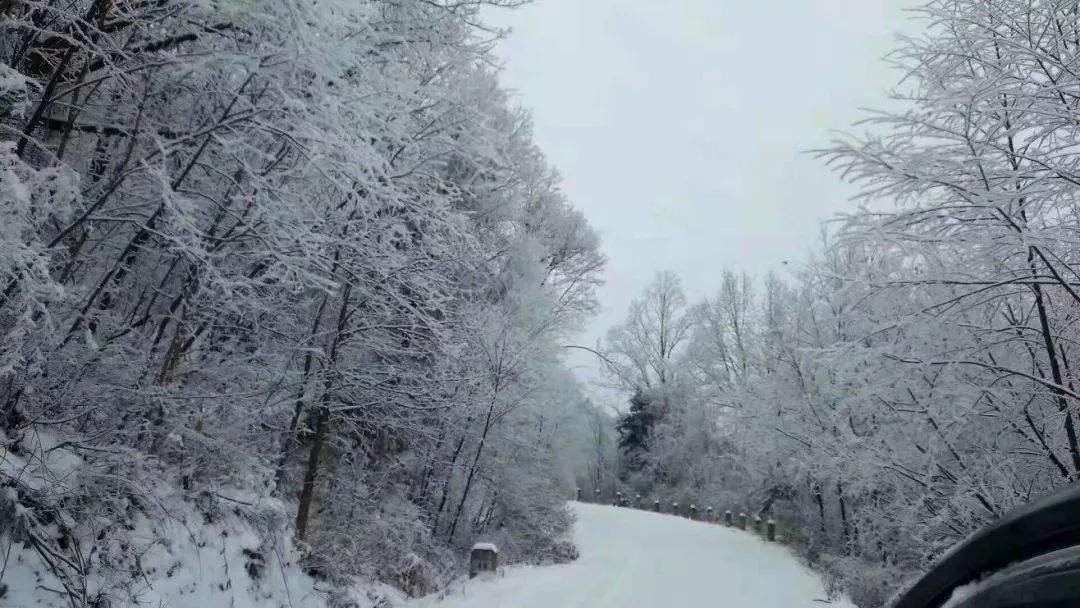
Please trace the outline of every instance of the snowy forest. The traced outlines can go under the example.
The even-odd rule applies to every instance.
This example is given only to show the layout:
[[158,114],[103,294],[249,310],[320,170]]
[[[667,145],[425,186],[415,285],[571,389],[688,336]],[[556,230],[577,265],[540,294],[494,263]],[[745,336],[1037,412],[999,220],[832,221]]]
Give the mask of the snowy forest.
[[186,553],[210,545],[224,565],[250,574],[250,596],[292,604],[301,573],[337,606],[389,605],[378,593],[417,596],[445,589],[473,541],[495,540],[509,562],[558,564],[576,558],[565,501],[578,489],[635,494],[776,516],[803,557],[860,607],[878,607],[949,548],[1014,507],[1076,481],[1080,473],[1080,248],[1080,71],[1080,4],[1074,0],[932,0],[916,12],[925,28],[890,56],[906,76],[886,104],[815,155],[862,192],[847,214],[825,225],[813,255],[784,272],[752,277],[724,259],[715,294],[693,302],[676,272],[661,272],[599,344],[588,346],[625,402],[612,409],[590,401],[565,359],[595,309],[605,265],[599,236],[562,192],[559,176],[533,142],[529,116],[500,85],[494,45],[503,33],[484,24],[481,12],[523,4],[515,0],[0,0],[0,600],[47,606],[223,605],[181,574]]
[[941,0],[929,3],[918,13],[930,27],[924,36],[907,41],[893,57],[907,75],[887,110],[875,113],[830,147],[816,152],[823,162],[860,187],[861,197],[852,212],[829,225],[813,259],[782,277],[725,272],[714,295],[692,303],[675,273],[661,273],[633,304],[625,321],[611,329],[600,348],[610,377],[629,398],[616,430],[596,440],[602,454],[586,483],[673,500],[774,515],[794,528],[803,552],[860,606],[882,606],[896,589],[956,543],[1016,506],[1078,480],[1080,453],[1076,429],[1080,392],[1080,285],[1078,112],[1080,108],[1080,20],[1077,2],[1010,0]]
[[[293,537],[305,570],[335,584],[366,576],[415,594],[436,590],[461,558],[455,550],[490,530],[513,559],[549,561],[573,557],[558,537],[569,523],[561,502],[571,495],[574,431],[583,412],[581,398],[560,361],[563,339],[592,307],[602,261],[595,233],[560,193],[559,180],[531,141],[529,118],[511,106],[497,83],[491,49],[494,34],[475,21],[482,5],[514,2],[368,1],[4,0],[0,36],[0,446],[0,555],[18,543],[54,579],[57,606],[135,606],[142,576],[136,566],[154,547],[160,520],[209,523],[242,515],[267,539]],[[248,564],[267,562],[280,547],[266,545]]]

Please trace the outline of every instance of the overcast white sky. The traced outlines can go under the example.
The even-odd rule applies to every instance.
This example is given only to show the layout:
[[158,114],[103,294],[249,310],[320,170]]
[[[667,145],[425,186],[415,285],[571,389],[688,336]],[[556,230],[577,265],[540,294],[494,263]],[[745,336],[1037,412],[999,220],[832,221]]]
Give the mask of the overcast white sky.
[[[590,345],[625,314],[628,303],[661,268],[678,271],[691,299],[716,290],[723,267],[761,274],[788,260],[797,263],[815,243],[821,221],[849,207],[851,190],[804,151],[826,145],[833,130],[843,129],[862,116],[860,108],[881,106],[886,92],[900,77],[881,59],[896,46],[895,34],[918,30],[905,10],[914,0],[540,0],[521,9],[489,12],[486,22],[514,30],[498,49],[505,63],[503,82],[534,115],[536,141],[563,175],[565,192],[601,235],[609,262],[600,296],[603,310],[580,340]],[[571,357],[586,379],[596,374],[594,364],[582,352]]]

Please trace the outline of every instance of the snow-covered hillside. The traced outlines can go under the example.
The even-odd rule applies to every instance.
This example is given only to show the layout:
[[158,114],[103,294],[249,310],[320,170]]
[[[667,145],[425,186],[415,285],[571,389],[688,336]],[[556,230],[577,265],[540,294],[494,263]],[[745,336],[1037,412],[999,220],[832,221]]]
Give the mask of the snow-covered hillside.
[[819,578],[800,564],[793,554],[782,545],[766,543],[750,533],[728,529],[721,526],[630,509],[576,503],[572,505],[578,518],[574,533],[582,557],[570,564],[546,567],[510,567],[496,576],[483,577],[453,586],[447,593],[414,601],[409,608],[624,608],[722,606],[726,608],[804,608],[827,606],[853,608],[846,600],[829,603]]
[[[189,502],[165,496],[163,505],[155,505],[154,518],[134,510],[130,518],[117,525],[102,540],[69,543],[67,553],[52,552],[44,542],[40,553],[26,543],[0,537],[0,608],[70,608],[74,606],[109,606],[115,608],[386,608],[402,601],[401,593],[384,584],[363,582],[341,587],[311,577],[300,565],[300,554],[292,542],[284,505],[275,500],[241,495],[236,502],[223,501],[209,510]],[[21,526],[25,539],[31,538],[31,530],[44,531],[54,536],[61,534],[55,524],[36,528]],[[33,519],[34,515],[23,509],[16,517]]]

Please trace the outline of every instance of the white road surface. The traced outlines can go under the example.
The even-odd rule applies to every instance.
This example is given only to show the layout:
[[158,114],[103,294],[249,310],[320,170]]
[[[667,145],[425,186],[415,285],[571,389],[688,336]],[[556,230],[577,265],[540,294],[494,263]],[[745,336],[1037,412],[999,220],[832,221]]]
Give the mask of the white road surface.
[[570,564],[544,567],[510,567],[496,575],[485,576],[454,586],[441,597],[430,596],[409,603],[411,608],[855,608],[844,600],[828,600],[818,577],[800,564],[796,557],[782,545],[766,543],[751,533],[728,529],[723,526],[630,509],[576,503],[571,505],[577,516],[575,536],[582,557]]

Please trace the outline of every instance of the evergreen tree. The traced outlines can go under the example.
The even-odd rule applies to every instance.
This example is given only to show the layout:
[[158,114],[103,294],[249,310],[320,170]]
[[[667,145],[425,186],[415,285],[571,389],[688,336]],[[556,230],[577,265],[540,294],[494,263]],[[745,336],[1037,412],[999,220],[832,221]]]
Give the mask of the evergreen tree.
[[630,411],[618,419],[616,426],[619,436],[618,446],[624,455],[621,476],[625,478],[627,473],[640,471],[645,466],[645,457],[649,448],[649,440],[658,417],[656,402],[639,388],[630,400]]

